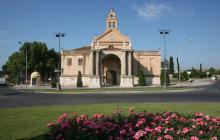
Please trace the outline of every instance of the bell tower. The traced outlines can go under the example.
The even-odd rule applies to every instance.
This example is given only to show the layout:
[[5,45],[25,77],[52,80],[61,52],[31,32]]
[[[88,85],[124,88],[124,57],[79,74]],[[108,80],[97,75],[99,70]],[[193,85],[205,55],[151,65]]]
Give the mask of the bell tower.
[[118,20],[113,8],[111,8],[109,13],[106,19],[106,27],[107,31],[109,29],[115,29],[113,28],[117,29],[118,27]]

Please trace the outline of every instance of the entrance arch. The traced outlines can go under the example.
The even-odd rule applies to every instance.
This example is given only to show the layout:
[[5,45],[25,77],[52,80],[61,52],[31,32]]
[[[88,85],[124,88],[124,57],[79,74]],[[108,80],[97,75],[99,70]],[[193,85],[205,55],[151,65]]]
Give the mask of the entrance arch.
[[102,84],[103,86],[114,85],[120,85],[121,66],[121,62],[119,57],[114,54],[107,54],[102,60]]

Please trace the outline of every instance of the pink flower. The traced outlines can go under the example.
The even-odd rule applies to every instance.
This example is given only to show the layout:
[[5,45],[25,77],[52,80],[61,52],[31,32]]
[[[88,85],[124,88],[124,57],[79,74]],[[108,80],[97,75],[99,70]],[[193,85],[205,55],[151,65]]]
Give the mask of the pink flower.
[[217,137],[212,137],[211,140],[218,140]]
[[204,133],[204,131],[200,130],[199,133],[199,135],[203,135]]
[[162,140],[164,139],[160,136],[156,139],[158,140]]
[[120,130],[120,134],[123,135],[127,134],[126,133],[126,131],[127,130],[124,129]]
[[172,133],[173,129],[174,128],[166,128],[164,132],[165,134],[171,131]]
[[154,130],[160,133],[161,133],[161,132],[163,128],[162,126],[159,126],[154,129]]
[[140,119],[139,120],[135,126],[138,127],[142,126],[146,121],[146,119],[144,118]]
[[133,137],[135,140],[138,140],[146,134],[147,133],[141,130],[138,131],[138,133],[137,131]]
[[146,127],[145,130],[146,133],[151,132],[155,129],[152,129],[148,127]]
[[100,119],[104,117],[104,115],[102,114],[95,114],[94,113],[93,118],[98,119]]
[[199,138],[195,136],[193,136],[189,138],[191,139],[189,140],[199,140]]
[[167,134],[163,137],[168,140],[173,140],[173,137]]
[[188,127],[184,127],[182,132],[185,134],[188,133],[189,130]]
[[203,116],[203,114],[198,112],[196,112],[193,114],[197,117],[199,117]]

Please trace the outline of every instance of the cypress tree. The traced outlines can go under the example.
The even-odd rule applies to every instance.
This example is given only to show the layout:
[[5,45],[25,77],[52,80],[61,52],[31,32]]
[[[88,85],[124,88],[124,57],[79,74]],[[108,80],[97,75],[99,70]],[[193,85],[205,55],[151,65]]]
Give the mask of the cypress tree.
[[174,57],[170,56],[169,61],[169,74],[173,74],[174,72],[174,65],[173,58]]
[[77,82],[77,87],[82,87],[83,85],[81,72],[82,71],[78,71]]
[[139,86],[146,86],[145,76],[144,75],[143,71],[140,71],[139,73],[139,77],[138,82]]

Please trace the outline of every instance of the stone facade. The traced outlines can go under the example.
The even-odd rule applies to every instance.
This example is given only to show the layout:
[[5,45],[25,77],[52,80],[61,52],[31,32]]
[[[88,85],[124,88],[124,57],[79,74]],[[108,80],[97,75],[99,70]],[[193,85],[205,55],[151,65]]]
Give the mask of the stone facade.
[[133,51],[131,41],[128,36],[122,35],[118,29],[118,20],[116,15],[113,9],[111,9],[106,19],[106,30],[102,35],[95,37],[92,41],[91,45],[71,50],[63,50],[61,54],[61,66],[64,70],[60,78],[61,86],[71,86],[76,85],[78,71],[81,71],[82,77],[83,85],[92,88],[99,88],[105,86],[114,85],[118,85],[121,87],[132,87],[138,83],[138,73],[142,70],[144,72],[146,81],[148,85],[160,83],[160,78],[161,56],[159,51]]

